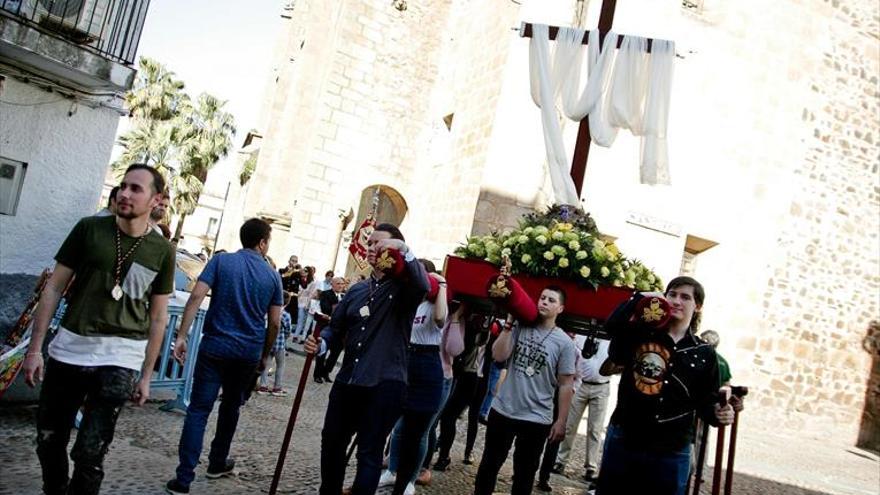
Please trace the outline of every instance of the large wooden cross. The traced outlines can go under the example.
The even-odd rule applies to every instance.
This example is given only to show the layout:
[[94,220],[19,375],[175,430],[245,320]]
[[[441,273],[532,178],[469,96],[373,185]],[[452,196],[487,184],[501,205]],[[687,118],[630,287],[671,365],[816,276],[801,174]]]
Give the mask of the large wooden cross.
[[[581,195],[591,143],[591,138],[588,115],[580,121],[572,162],[570,174],[574,183],[578,197]],[[617,0],[604,0],[601,6],[600,17],[598,23],[600,50],[607,34],[611,29],[615,13]],[[521,32],[523,37],[532,37],[532,24],[525,23]],[[555,40],[559,30],[557,26],[549,26],[549,40]],[[647,50],[650,54],[653,40],[648,38]],[[589,32],[583,35],[582,43],[587,45]],[[622,36],[617,39],[617,48],[619,48],[622,41]]]

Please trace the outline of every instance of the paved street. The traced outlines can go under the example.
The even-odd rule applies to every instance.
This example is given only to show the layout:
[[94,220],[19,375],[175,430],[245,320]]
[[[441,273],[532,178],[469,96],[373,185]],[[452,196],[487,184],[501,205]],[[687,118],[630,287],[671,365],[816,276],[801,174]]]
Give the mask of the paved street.
[[[737,457],[736,493],[811,495],[824,493],[862,495],[877,494],[880,489],[880,466],[876,456],[845,447],[810,441],[800,441],[773,434],[742,431]],[[103,492],[110,494],[163,494],[162,483],[173,475],[176,464],[176,447],[183,421],[182,414],[159,411],[160,402],[154,401],[142,408],[130,407],[123,410],[108,458]],[[191,493],[217,495],[267,492],[293,397],[254,396],[244,409],[232,452],[237,461],[238,477],[208,482],[200,469]],[[33,446],[35,406],[3,406],[0,413],[0,494],[23,494],[40,493],[39,468]],[[281,484],[281,493],[314,494],[318,483],[320,429],[330,386],[309,382]],[[420,494],[469,494],[477,465],[466,466],[461,463],[464,437],[461,420],[450,471],[436,474],[432,486],[417,489]],[[551,481],[555,494],[573,495],[586,493],[586,485],[555,474]],[[285,382],[292,385],[298,379],[304,359],[291,354]],[[570,467],[572,479],[581,474],[572,469],[583,462],[583,437],[579,437]],[[509,489],[510,465],[505,465],[498,487],[499,493]],[[206,455],[215,420],[213,415],[206,440]],[[482,428],[476,451],[479,459]]]

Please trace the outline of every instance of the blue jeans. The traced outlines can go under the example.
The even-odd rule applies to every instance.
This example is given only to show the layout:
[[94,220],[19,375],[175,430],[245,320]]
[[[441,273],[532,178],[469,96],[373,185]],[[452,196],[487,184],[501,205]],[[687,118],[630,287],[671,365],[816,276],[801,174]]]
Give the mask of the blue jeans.
[[490,365],[487,388],[487,392],[480,409],[480,416],[483,420],[487,420],[494,397],[494,390],[500,378],[501,368],[494,360]]
[[660,495],[685,495],[690,463],[691,448],[690,444],[678,451],[660,452],[645,449],[627,442],[620,426],[608,425],[596,495],[625,495],[635,493],[648,493]]
[[308,307],[298,307],[297,314],[297,320],[295,330],[293,334],[294,338],[305,339],[305,334],[309,327],[307,320],[310,320],[310,316],[308,312]]
[[[428,429],[422,437],[418,453],[418,465],[425,467],[424,464],[430,447],[436,446],[436,430],[439,420],[440,415],[451,390],[452,380],[444,378],[442,387],[441,400],[440,405],[431,418]],[[388,464],[388,470],[396,473],[398,470],[400,449],[400,445],[402,434],[402,419],[397,421],[392,433]],[[416,474],[412,481],[418,476],[418,471]]]
[[433,417],[432,422],[426,437],[426,451],[423,457],[422,466],[425,469],[429,469],[433,455],[437,447],[438,438],[437,431],[442,413],[451,394],[453,383],[453,378],[444,378],[440,407]]
[[189,486],[194,478],[194,470],[201,454],[207,421],[221,388],[223,389],[223,397],[219,406],[216,430],[209,454],[209,466],[223,467],[227,459],[239,417],[239,411],[244,399],[244,391],[254,385],[257,362],[245,359],[239,360],[215,357],[200,350],[195,367],[192,392],[179,444],[179,464],[176,471],[177,479],[183,486]]

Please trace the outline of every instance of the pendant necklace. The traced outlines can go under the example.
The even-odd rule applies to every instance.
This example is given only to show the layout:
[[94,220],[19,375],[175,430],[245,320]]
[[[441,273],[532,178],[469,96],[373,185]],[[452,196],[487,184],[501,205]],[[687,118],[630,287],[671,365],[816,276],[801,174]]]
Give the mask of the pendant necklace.
[[131,247],[123,257],[122,253],[121,240],[120,234],[121,230],[117,225],[115,240],[116,252],[115,276],[114,278],[115,284],[111,291],[111,295],[114,300],[119,301],[123,295],[123,291],[120,284],[121,280],[121,271],[124,263],[134,252],[143,240],[150,232],[151,228],[148,223],[145,233],[136,239],[135,243]]
[[[538,372],[532,364],[538,360],[533,357],[534,352],[530,354],[527,358],[528,365],[525,370],[525,374],[531,378]],[[533,348],[537,353],[539,349],[542,349],[544,344],[548,337],[552,334],[556,327],[550,329],[540,342],[535,339],[530,337],[529,342],[533,344],[537,343],[539,345]]]

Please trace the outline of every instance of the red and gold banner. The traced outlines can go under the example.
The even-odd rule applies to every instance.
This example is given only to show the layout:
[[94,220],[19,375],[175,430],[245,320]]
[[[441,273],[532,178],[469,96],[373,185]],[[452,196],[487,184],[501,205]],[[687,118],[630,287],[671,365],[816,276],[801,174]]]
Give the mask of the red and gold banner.
[[360,270],[366,270],[369,266],[367,259],[367,242],[375,227],[375,221],[372,216],[368,216],[356,231],[355,231],[348,249]]

